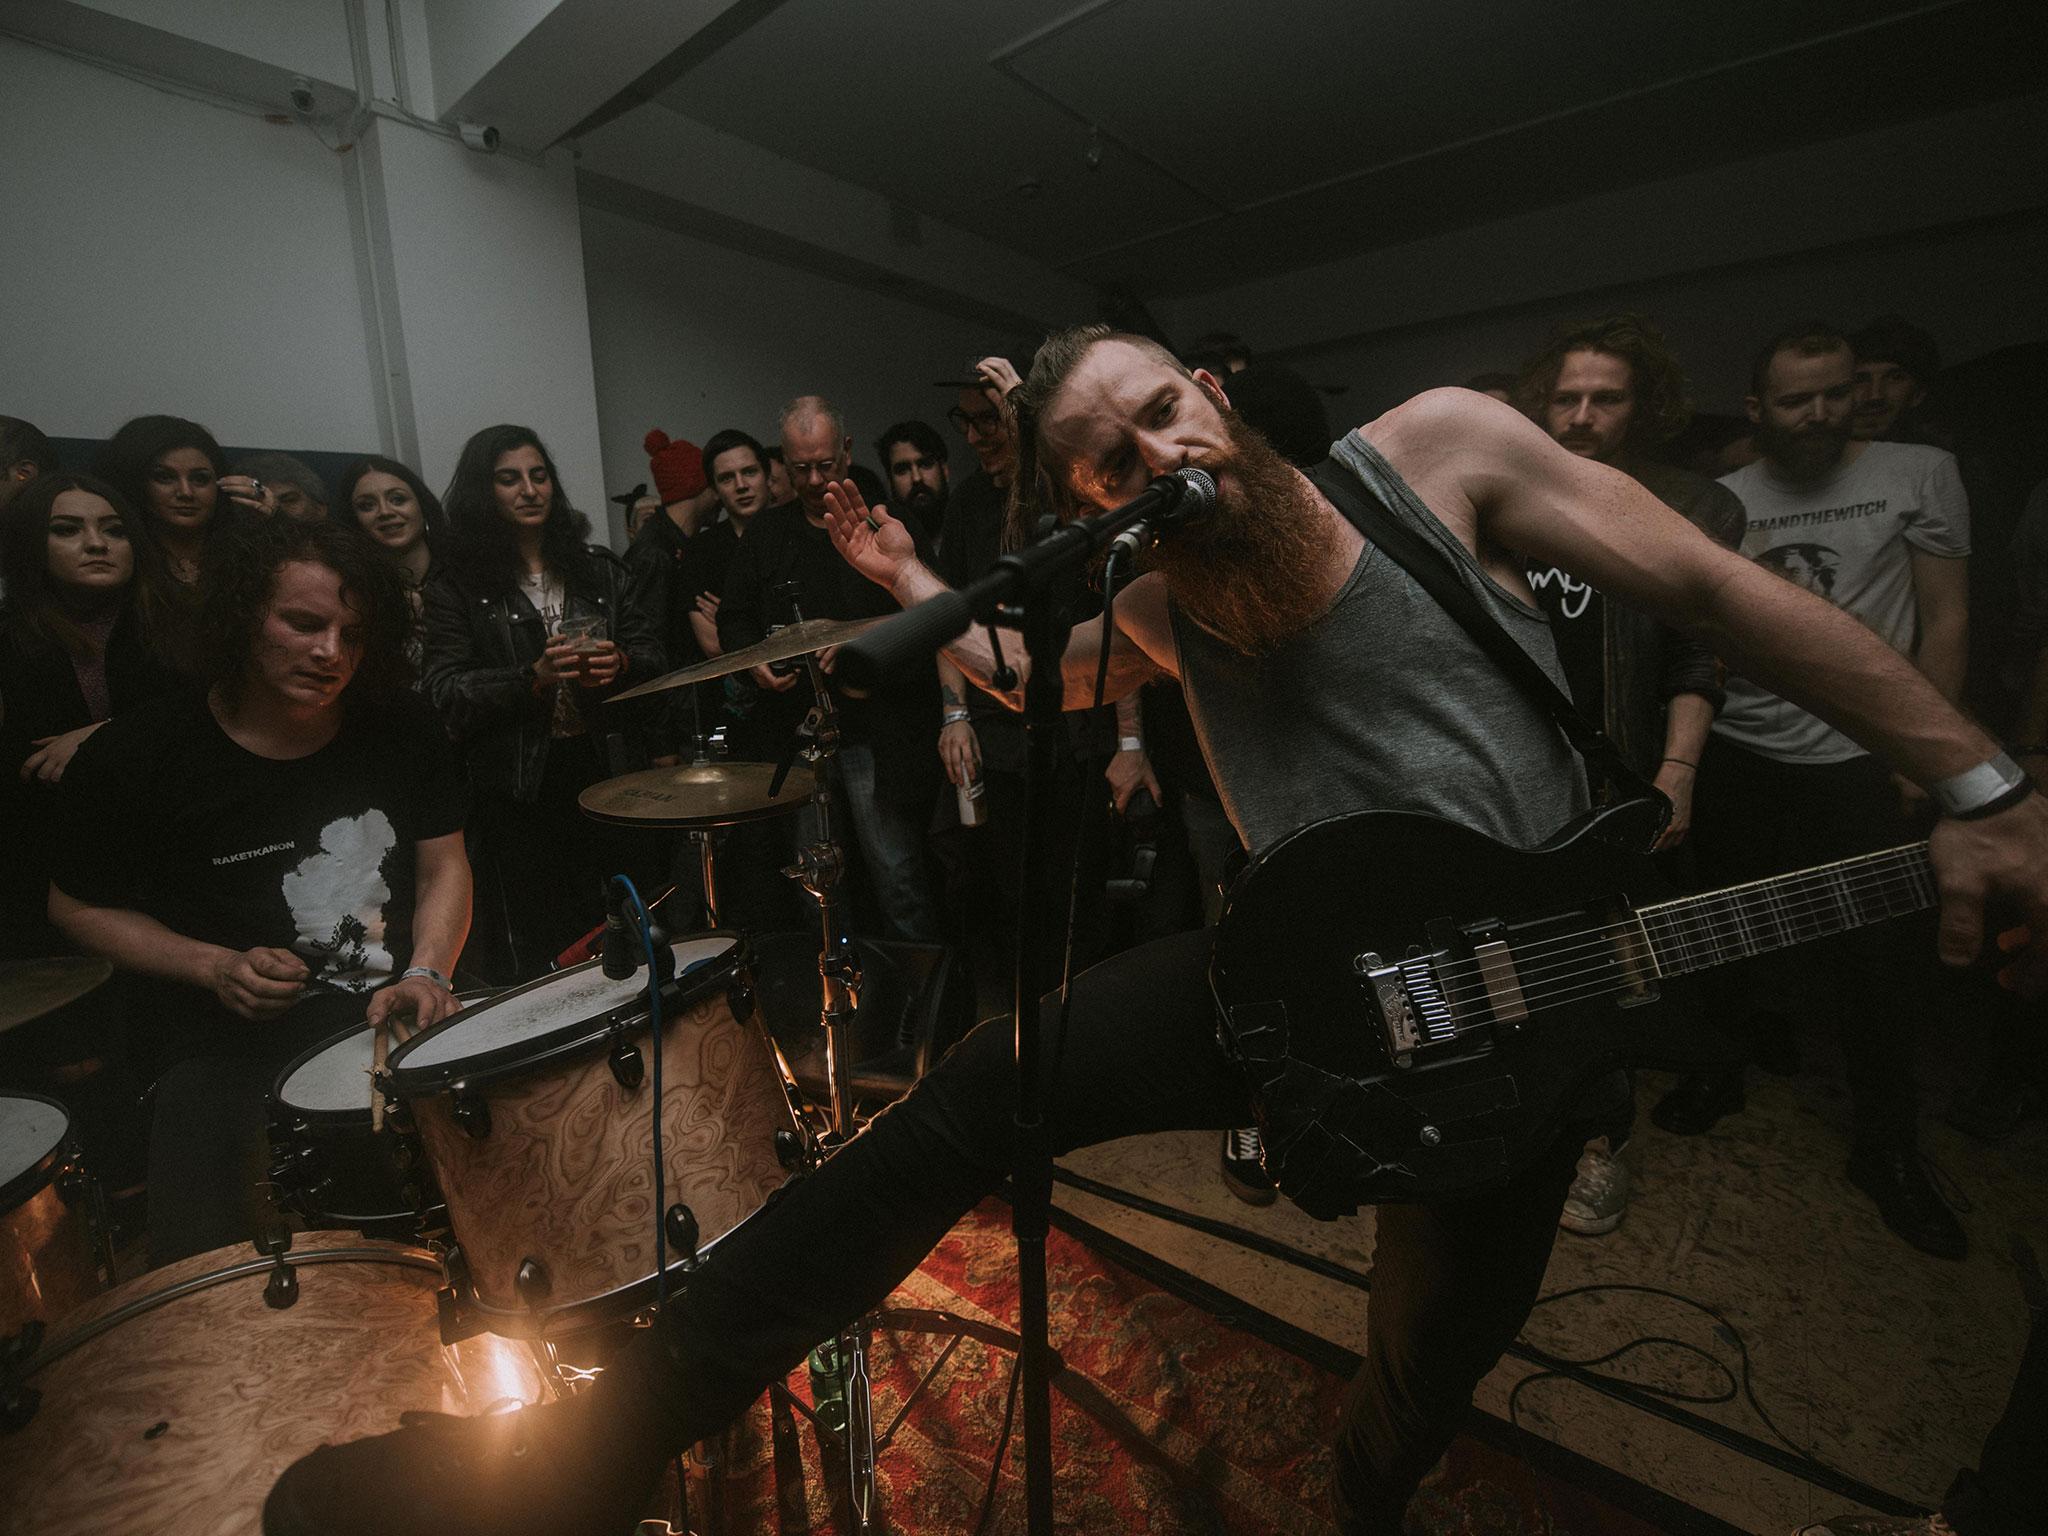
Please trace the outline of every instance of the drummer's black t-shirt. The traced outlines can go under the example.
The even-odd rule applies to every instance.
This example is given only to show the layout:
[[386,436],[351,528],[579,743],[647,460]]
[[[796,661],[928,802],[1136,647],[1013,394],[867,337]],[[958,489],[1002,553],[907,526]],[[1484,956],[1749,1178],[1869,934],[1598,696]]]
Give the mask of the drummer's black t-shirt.
[[150,984],[146,1016],[133,1021],[158,1064],[212,1050],[270,1056],[289,1039],[303,1040],[308,1013],[335,1029],[337,1014],[361,1017],[361,995],[409,964],[417,842],[462,830],[465,802],[459,765],[431,708],[414,694],[350,711],[333,742],[305,758],[283,761],[261,757],[236,744],[218,724],[202,693],[190,690],[119,716],[84,742],[62,780],[56,884],[79,901],[142,911],[181,935],[239,950],[269,945],[296,951],[321,980],[288,1015],[256,1023],[233,1016],[207,992],[173,983]]

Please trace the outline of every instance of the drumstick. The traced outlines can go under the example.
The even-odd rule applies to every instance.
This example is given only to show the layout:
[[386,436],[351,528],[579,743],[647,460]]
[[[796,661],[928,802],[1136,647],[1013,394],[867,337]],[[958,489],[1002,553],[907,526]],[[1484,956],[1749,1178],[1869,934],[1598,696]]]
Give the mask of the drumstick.
[[374,1135],[382,1131],[384,1117],[384,1097],[381,1090],[381,1077],[385,1066],[387,1046],[386,1028],[380,1024],[374,1028],[373,1062],[370,1072],[372,1130]]

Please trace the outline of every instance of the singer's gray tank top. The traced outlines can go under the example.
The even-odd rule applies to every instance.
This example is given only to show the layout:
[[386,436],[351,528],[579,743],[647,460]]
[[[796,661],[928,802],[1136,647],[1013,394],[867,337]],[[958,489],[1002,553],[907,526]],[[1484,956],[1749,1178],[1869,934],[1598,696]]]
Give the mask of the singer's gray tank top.
[[[1332,816],[1367,809],[1430,812],[1523,848],[1539,843],[1588,805],[1581,762],[1540,704],[1526,696],[1407,572],[1369,543],[1331,607],[1303,631],[1263,657],[1247,658],[1206,632],[1175,605],[1170,608],[1188,706],[1223,802],[1247,849],[1256,854],[1293,830]],[[1353,432],[1333,445],[1330,466],[1444,551],[1480,602],[1562,687],[1564,679],[1544,614],[1501,588],[1366,441]]]

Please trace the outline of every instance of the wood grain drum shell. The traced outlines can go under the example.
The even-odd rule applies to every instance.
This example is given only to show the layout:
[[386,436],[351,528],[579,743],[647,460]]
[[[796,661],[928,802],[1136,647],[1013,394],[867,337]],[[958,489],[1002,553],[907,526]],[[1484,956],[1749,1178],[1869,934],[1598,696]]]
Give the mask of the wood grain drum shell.
[[[585,1324],[632,1309],[649,1299],[655,1270],[650,1081],[624,1087],[600,1045],[572,1055],[556,1053],[528,1068],[499,1069],[461,1093],[487,1110],[488,1130],[476,1135],[460,1122],[454,1092],[416,1093],[407,1087],[402,1058],[394,1075],[443,1198],[460,1259],[455,1278],[463,1300],[495,1331],[522,1336]],[[663,1022],[663,1124],[666,1202],[687,1204],[697,1220],[701,1253],[760,1208],[787,1177],[776,1133],[797,1134],[797,1126],[772,1047],[750,1000],[736,1019],[731,998],[750,991],[741,950],[684,992]],[[643,1010],[621,1038],[645,1054],[648,1036]],[[544,1276],[543,1288],[522,1293],[518,1275],[530,1259]]]
[[[29,1321],[52,1323],[107,1287],[102,1265],[104,1245],[93,1190],[80,1165],[79,1150],[62,1105],[37,1095],[0,1093],[0,1114],[8,1117],[13,1163],[0,1171],[0,1340],[15,1334]],[[27,1152],[16,1151],[26,1138]]]
[[164,1536],[258,1536],[262,1501],[282,1469],[319,1445],[394,1430],[403,1411],[424,1410],[469,1415],[541,1400],[547,1389],[530,1345],[487,1337],[444,1348],[437,1327],[438,1263],[426,1252],[336,1232],[301,1233],[288,1256],[299,1282],[296,1303],[274,1311],[263,1298],[271,1262],[245,1246],[217,1250],[139,1277],[76,1310],[49,1335],[27,1382],[42,1398],[27,1426],[0,1439],[0,1533],[8,1535],[145,1530]]

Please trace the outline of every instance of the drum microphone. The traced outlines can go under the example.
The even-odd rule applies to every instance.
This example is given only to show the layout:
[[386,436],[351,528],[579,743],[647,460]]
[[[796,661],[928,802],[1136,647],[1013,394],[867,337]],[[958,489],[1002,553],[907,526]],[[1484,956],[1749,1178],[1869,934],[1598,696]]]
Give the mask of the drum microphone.
[[633,975],[638,965],[634,953],[634,936],[623,911],[623,897],[617,879],[607,879],[605,883],[605,917],[600,962],[602,974],[610,979],[625,979]]

